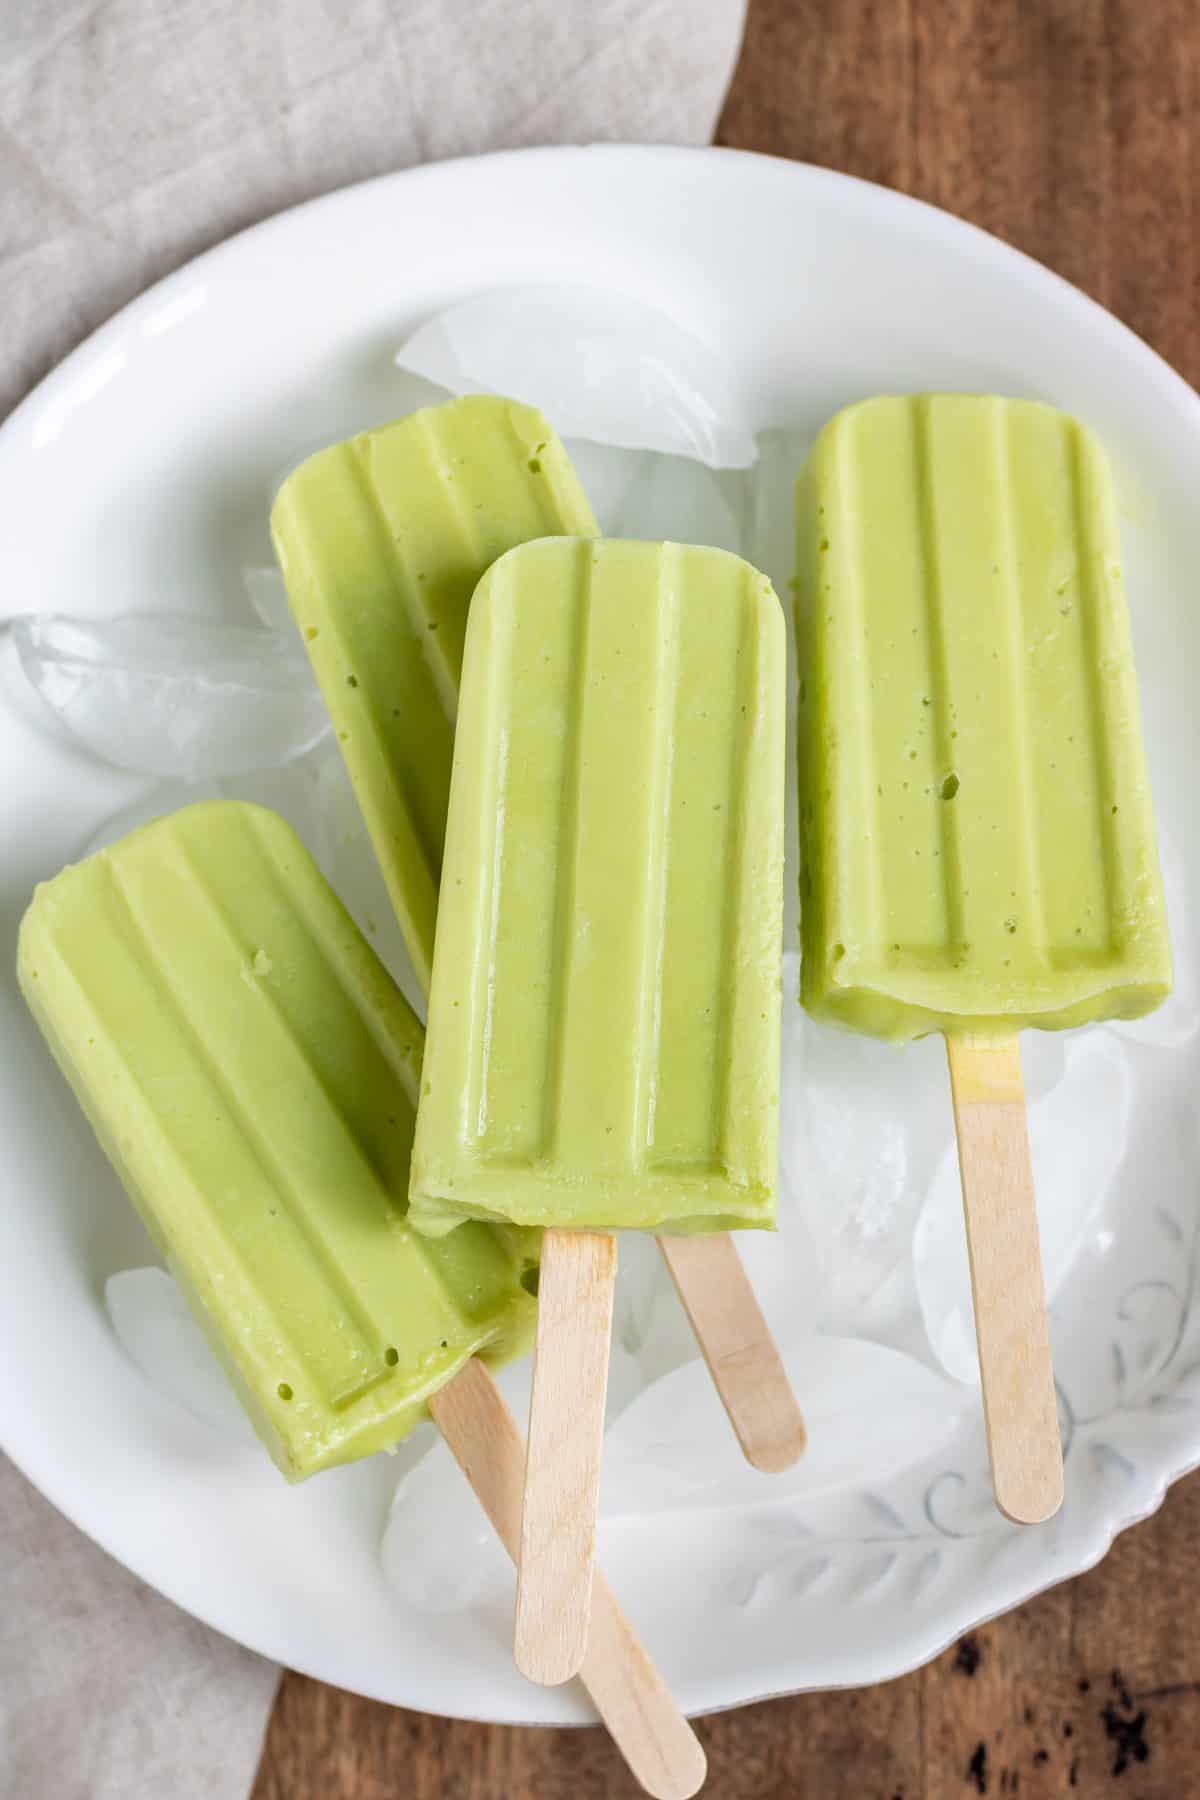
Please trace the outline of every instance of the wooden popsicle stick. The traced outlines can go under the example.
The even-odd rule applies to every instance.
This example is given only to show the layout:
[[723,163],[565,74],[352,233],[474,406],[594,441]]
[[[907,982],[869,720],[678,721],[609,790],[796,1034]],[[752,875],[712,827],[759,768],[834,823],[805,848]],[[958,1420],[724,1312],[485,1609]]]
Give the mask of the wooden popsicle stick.
[[551,1686],[580,1672],[587,1649],[599,1482],[618,1244],[614,1234],[549,1229],[543,1236],[518,1574],[514,1650],[516,1664],[529,1679]]
[[1063,1500],[1063,1469],[1018,1038],[946,1037],[963,1196],[987,1438],[995,1499],[1001,1511],[1018,1524],[1042,1523],[1057,1511]]
[[748,1463],[765,1472],[780,1472],[792,1466],[803,1453],[807,1442],[804,1422],[781,1358],[730,1233],[689,1237],[661,1235],[657,1242],[693,1329],[715,1385]]
[[[603,1576],[597,1570],[593,1580],[590,1635],[580,1675],[608,1729],[642,1789],[661,1800],[686,1800],[700,1789],[707,1773],[704,1751],[620,1609]],[[474,1358],[429,1402],[432,1415],[514,1563],[519,1555],[525,1451],[519,1428],[486,1366]]]

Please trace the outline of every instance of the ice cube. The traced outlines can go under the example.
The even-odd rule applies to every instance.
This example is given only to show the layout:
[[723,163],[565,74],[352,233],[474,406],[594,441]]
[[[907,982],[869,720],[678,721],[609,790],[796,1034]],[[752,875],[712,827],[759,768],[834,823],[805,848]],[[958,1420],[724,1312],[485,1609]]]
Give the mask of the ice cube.
[[111,1276],[105,1286],[105,1303],[114,1332],[128,1356],[154,1390],[228,1436],[243,1442],[256,1442],[255,1433],[228,1380],[171,1276],[159,1267],[147,1267],[123,1271]]
[[567,444],[572,461],[606,535],[710,545],[744,555],[748,535],[749,477],[742,470],[714,470],[691,458],[648,451],[630,453],[580,439]]
[[851,1335],[868,1330],[874,1335],[905,1305],[916,1307],[911,1288],[911,1242],[921,1198],[952,1136],[943,1047],[935,1042],[920,1042],[903,1048],[812,1021],[798,1004],[798,958],[791,952],[784,959],[781,1132],[781,1190],[784,1215],[803,1221],[818,1264],[821,1325]]
[[610,1429],[648,1385],[644,1377],[639,1357],[614,1340],[610,1347],[608,1382],[605,1414],[606,1424]]
[[515,1577],[512,1564],[470,1486],[445,1443],[438,1436],[427,1453],[398,1482],[379,1550],[386,1579],[405,1604],[422,1613],[439,1614],[462,1610],[514,1592]]
[[795,481],[806,459],[811,441],[807,434],[786,430],[770,430],[757,435],[758,460],[750,486],[751,502],[745,556],[772,580],[778,594],[787,606],[795,573],[796,500]]
[[283,764],[313,747],[329,730],[327,715],[298,638],[191,616],[160,614],[132,614],[106,620],[83,620],[52,614],[13,620],[10,631],[22,669],[50,713],[75,740],[97,756],[117,766],[162,777],[202,780]]
[[290,609],[286,589],[281,572],[275,564],[263,565],[245,565],[242,570],[242,577],[248,599],[259,622],[264,629],[285,637],[296,632]]
[[606,1439],[601,1509],[608,1516],[684,1510],[706,1511],[807,1499],[857,1485],[875,1487],[899,1470],[936,1449],[956,1429],[965,1398],[941,1376],[913,1358],[875,1343],[817,1334],[797,1342],[784,1358],[788,1375],[805,1411],[810,1445],[796,1466],[781,1474],[763,1475],[745,1462],[705,1368],[693,1361],[655,1383],[626,1410]]
[[632,1231],[621,1233],[618,1252],[618,1270],[613,1313],[613,1342],[635,1356],[642,1348],[649,1334],[653,1312],[659,1295],[672,1292],[670,1279],[655,1239],[650,1233]]
[[[701,1356],[699,1345],[654,1238],[647,1233],[622,1233],[614,1310],[613,1343],[632,1357],[640,1389]],[[783,1348],[811,1332],[820,1310],[820,1262],[804,1214],[785,1191],[781,1193],[778,1232],[738,1232],[735,1245],[775,1340]]]
[[458,394],[490,391],[542,408],[560,435],[638,450],[652,450],[694,458],[714,468],[747,468],[755,462],[755,443],[735,376],[721,352],[654,306],[610,291],[569,284],[521,284],[491,290],[437,314],[410,337],[396,356],[397,365]]
[[565,446],[606,536],[710,545],[744,555],[747,537],[751,478],[743,470],[715,470],[691,458],[649,451],[629,452],[578,438]]
[[0,621],[0,701],[5,711],[40,733],[50,732],[62,742],[73,744],[74,740],[63,724],[49,713],[43,700],[31,685],[18,652],[17,636],[12,628],[15,620]]
[[316,749],[280,768],[247,772],[221,781],[167,781],[154,784],[140,798],[104,821],[81,848],[79,856],[86,856],[113,843],[141,825],[186,806],[207,800],[226,798],[239,799],[270,807],[286,818],[328,874],[326,862],[326,817],[322,786],[331,760],[340,771],[342,762],[335,748],[323,740]]
[[314,841],[309,845],[324,873],[369,942],[422,1018],[425,1011],[425,999],[413,970],[377,858],[340,752],[332,743],[317,753],[315,788],[313,796]]
[[[494,1378],[513,1413],[523,1434],[527,1428],[532,1381],[532,1361],[530,1357],[522,1357],[497,1371]],[[637,1372],[634,1359],[626,1354],[620,1345],[613,1345],[610,1363],[606,1418],[610,1423],[644,1384]]]
[[25,676],[49,712],[76,742],[121,769],[199,781],[279,765],[309,749],[329,732],[329,722],[301,643],[263,630],[206,619],[148,612],[107,619],[71,619],[56,613],[14,620],[10,632]]
[[[1119,1169],[1128,1138],[1132,1088],[1128,1049],[1108,1030],[1091,1030],[1046,1042],[1048,1034],[1031,1034],[1023,1049],[1029,1095],[1029,1125],[1045,1286],[1048,1303],[1058,1294]],[[913,1244],[919,1302],[929,1343],[944,1368],[959,1381],[979,1384],[968,1257],[956,1152],[951,1145],[943,1155],[923,1205]],[[1062,1078],[1048,1084],[1048,1075],[1061,1055]]]
[[[906,1336],[906,1318],[920,1335],[910,1247],[923,1199],[942,1160],[952,1154],[953,1134],[944,1047],[936,1037],[900,1047],[813,1021],[797,1004],[798,958],[789,952],[784,959],[781,1125],[781,1220],[797,1215],[807,1228],[808,1242],[792,1241],[797,1276],[810,1243],[819,1267],[818,1321],[824,1329],[856,1334]],[[1064,1044],[1054,1033],[1031,1038],[1026,1078],[1031,1101],[1052,1089],[1065,1071]]]
[[[699,1347],[655,1240],[647,1233],[629,1232],[621,1234],[612,1341],[634,1360],[640,1385],[646,1385],[699,1356]],[[820,1273],[819,1262],[802,1209],[786,1192],[781,1194],[779,1229],[776,1233],[742,1232],[735,1243],[771,1330],[779,1343],[786,1345],[811,1330],[818,1309]]]
[[781,1187],[777,1232],[743,1231],[736,1233],[735,1245],[776,1344],[785,1349],[811,1334],[822,1314],[821,1261],[808,1219],[793,1193]]
[[[648,451],[634,451],[579,438],[566,440],[565,447],[604,534],[612,537],[630,535],[623,525],[636,505],[635,495],[638,484],[645,476],[655,454]],[[702,469],[703,465],[690,463],[691,468]]]
[[699,1345],[664,1265],[661,1281],[652,1288],[649,1314],[644,1336],[634,1353],[644,1387],[700,1357]]
[[662,1374],[699,1354],[697,1343],[687,1323],[655,1239],[649,1234],[632,1231],[621,1233],[618,1260],[618,1275],[614,1303],[612,1344],[610,1353],[608,1418],[611,1422],[636,1395]]
[[313,749],[283,766],[249,771],[226,778],[217,785],[222,796],[268,807],[285,818],[314,856],[329,879],[330,871],[323,861],[325,817],[324,791],[332,769],[341,770],[341,759],[336,744],[326,736]]
[[[387,1581],[406,1604],[424,1613],[441,1614],[477,1608],[514,1594],[515,1575],[511,1562],[447,1445],[434,1433],[419,1461],[411,1462],[398,1481],[381,1543],[381,1559]],[[527,1357],[498,1370],[495,1378],[524,1436],[527,1427],[532,1368]],[[609,1375],[608,1416],[610,1422],[624,1410],[640,1386],[634,1359],[614,1343]]]
[[[640,1391],[662,1376],[699,1357],[700,1349],[654,1237],[647,1233],[627,1232],[621,1234],[614,1313],[613,1344],[631,1357],[637,1376],[635,1391]],[[757,1234],[745,1233],[742,1238]]]
[[[381,1544],[382,1567],[389,1582],[406,1603],[423,1612],[440,1613],[463,1609],[511,1591],[514,1578],[511,1564],[474,1493],[435,1425],[419,1426],[405,1444],[417,1443],[421,1455],[409,1461],[396,1486]],[[524,1434],[528,1415],[531,1367],[527,1357],[498,1371],[495,1379]]]

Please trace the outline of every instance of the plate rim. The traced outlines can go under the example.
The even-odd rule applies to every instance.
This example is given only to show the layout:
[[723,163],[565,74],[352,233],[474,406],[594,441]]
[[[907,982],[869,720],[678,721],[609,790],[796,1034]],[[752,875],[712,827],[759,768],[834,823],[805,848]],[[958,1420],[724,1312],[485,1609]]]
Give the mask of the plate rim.
[[[781,183],[858,192],[869,206],[915,217],[942,239],[967,244],[984,263],[1019,271],[1025,285],[1042,290],[1059,310],[1065,307],[1107,337],[1124,360],[1133,359],[1149,385],[1148,406],[1171,405],[1195,435],[1200,457],[1200,395],[1145,339],[1091,296],[1029,254],[975,224],[925,200],[821,165],[736,148],[597,143],[504,150],[388,171],[299,202],[243,228],[185,262],[143,290],[90,332],[0,420],[0,449],[30,449],[38,421],[86,367],[199,277],[219,276],[224,262],[234,262],[250,240],[257,244],[344,208],[352,197],[426,185],[456,185],[469,170],[541,163],[575,164],[584,158],[636,165],[720,163],[758,169]],[[865,1685],[911,1673],[937,1657],[962,1634],[1097,1566],[1120,1533],[1154,1515],[1174,1482],[1200,1466],[1199,1441],[1189,1453],[1180,1446],[1146,1473],[1154,1478],[1132,1506],[1109,1517],[1083,1563],[1016,1590],[995,1607],[959,1618],[948,1633],[927,1631],[919,1644],[911,1643],[885,1673],[867,1673],[861,1678],[773,1686],[695,1708],[693,1716],[789,1695]],[[70,1500],[63,1495],[56,1466],[11,1445],[11,1418],[0,1417],[0,1447],[26,1479],[78,1530],[140,1580],[194,1618],[255,1653],[322,1682],[331,1679],[309,1656],[295,1656],[268,1631],[248,1633],[220,1618],[221,1606],[205,1607],[180,1596],[175,1581],[145,1572],[136,1556],[113,1548],[108,1533],[79,1517],[80,1488]],[[564,1726],[592,1723],[582,1705],[568,1717],[534,1707],[533,1714],[472,1708],[469,1704],[431,1708],[425,1701],[397,1701],[393,1693],[362,1686],[355,1690],[387,1704],[415,1705],[436,1715],[475,1722]]]

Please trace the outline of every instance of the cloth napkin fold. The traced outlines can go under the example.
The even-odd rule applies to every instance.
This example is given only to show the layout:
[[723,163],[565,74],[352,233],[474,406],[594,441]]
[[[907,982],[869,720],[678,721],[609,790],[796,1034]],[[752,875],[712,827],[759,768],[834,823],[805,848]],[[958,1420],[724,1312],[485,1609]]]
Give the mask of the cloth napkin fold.
[[194,1620],[113,1561],[49,1505],[5,1458],[0,1461],[0,1794],[21,1800],[242,1800],[251,1786],[279,1670]]
[[[352,0],[342,7],[318,0],[60,0],[52,7],[0,0],[0,417],[84,335],[149,283],[226,235],[296,202],[371,175],[436,158],[539,143],[622,141],[703,144],[710,140],[740,43],[746,0]],[[0,1794],[32,1800],[239,1800],[250,1790],[279,1671],[190,1619],[106,1557],[0,1459]]]
[[710,141],[740,43],[746,0],[350,0],[340,7],[313,0],[60,0],[52,6],[0,0],[0,417],[86,333],[149,283],[229,234],[296,202],[367,177],[423,161],[539,143],[613,141],[700,144]]

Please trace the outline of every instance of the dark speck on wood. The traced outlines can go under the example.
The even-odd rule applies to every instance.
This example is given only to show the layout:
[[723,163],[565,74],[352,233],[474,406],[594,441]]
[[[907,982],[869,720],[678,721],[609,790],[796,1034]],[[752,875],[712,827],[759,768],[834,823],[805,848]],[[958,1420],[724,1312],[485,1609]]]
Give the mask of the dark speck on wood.
[[977,1671],[983,1658],[983,1652],[976,1639],[970,1635],[962,1637],[958,1645],[954,1663],[955,1670],[969,1678],[973,1678]]
[[987,1750],[985,1743],[980,1742],[973,1753],[967,1767],[967,1779],[973,1782],[977,1793],[981,1795],[988,1793]]
[[1127,1690],[1122,1687],[1116,1701],[1107,1701],[1101,1711],[1101,1719],[1115,1752],[1112,1772],[1115,1777],[1121,1775],[1134,1763],[1145,1763],[1150,1757],[1150,1747],[1145,1738],[1147,1715],[1144,1709],[1136,1710]]

